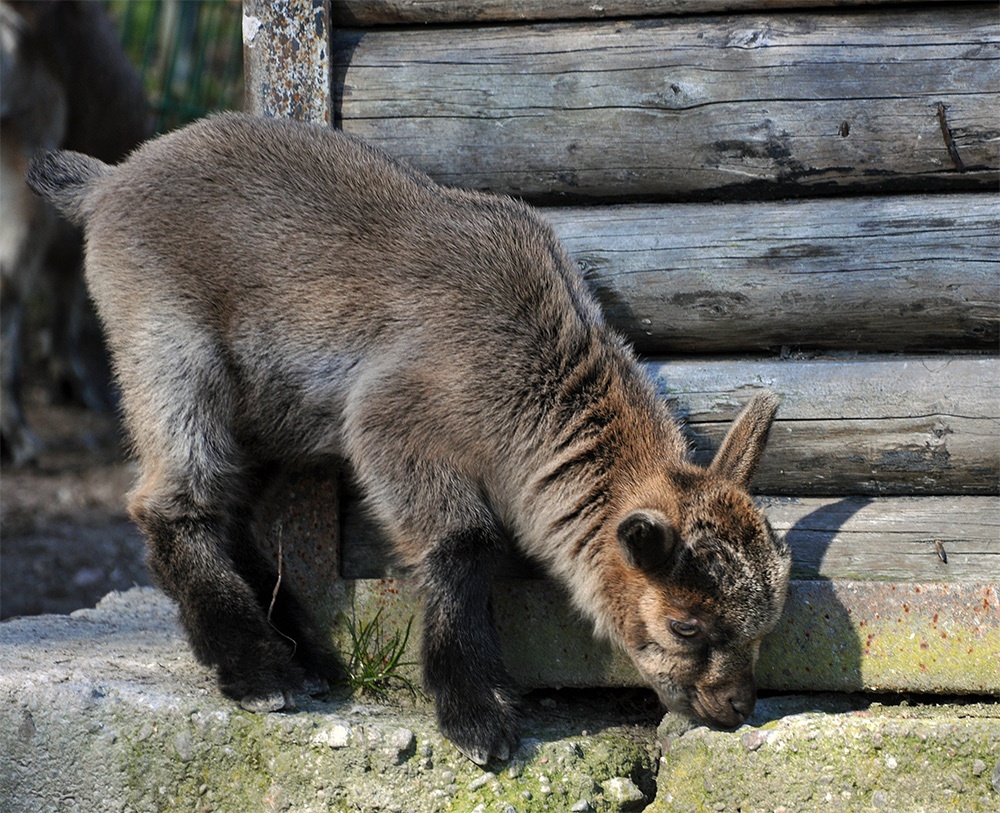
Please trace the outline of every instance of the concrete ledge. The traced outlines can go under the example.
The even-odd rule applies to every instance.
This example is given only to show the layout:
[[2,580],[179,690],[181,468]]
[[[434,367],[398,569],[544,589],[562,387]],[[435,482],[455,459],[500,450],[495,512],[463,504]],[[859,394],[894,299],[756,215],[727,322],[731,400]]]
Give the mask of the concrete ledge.
[[678,736],[671,733],[669,716],[659,728],[663,745],[657,797],[647,811],[831,811],[894,811],[914,813],[937,811],[992,811],[1000,809],[1000,707],[993,703],[894,705],[867,704],[853,708],[852,696],[790,696],[763,701],[749,724],[734,732],[719,732],[700,727]]
[[417,701],[378,705],[303,697],[297,714],[251,715],[218,695],[210,674],[194,661],[180,633],[172,604],[151,588],[107,596],[96,609],[55,616],[16,619],[0,624],[0,808],[6,813],[191,811],[459,811],[482,813],[549,811],[712,810],[994,810],[1000,800],[1000,713],[995,705],[976,703],[920,707],[878,706],[859,696],[809,696],[763,699],[750,724],[731,734],[679,725],[668,716],[657,737],[655,708],[625,717],[611,708],[615,694],[534,693],[525,702],[525,739],[514,761],[489,773],[471,764],[437,733],[430,707]]
[[0,625],[0,809],[5,813],[190,811],[391,811],[494,810],[571,809],[613,811],[641,809],[653,798],[658,754],[654,717],[643,726],[625,725],[591,703],[584,712],[561,701],[528,701],[523,745],[515,760],[491,775],[471,763],[438,734],[432,709],[427,703],[359,704],[349,699],[322,701],[302,696],[298,713],[252,715],[218,694],[210,673],[195,662],[181,635],[172,604],[155,590],[147,588],[107,596],[95,610],[11,620]]

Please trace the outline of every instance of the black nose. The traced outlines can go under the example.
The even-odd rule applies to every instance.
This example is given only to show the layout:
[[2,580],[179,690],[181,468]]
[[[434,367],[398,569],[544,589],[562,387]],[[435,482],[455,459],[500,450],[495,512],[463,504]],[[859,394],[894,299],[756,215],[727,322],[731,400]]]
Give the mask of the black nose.
[[744,685],[735,687],[728,693],[727,699],[729,704],[737,715],[744,720],[751,714],[755,706],[756,700],[756,693],[754,685]]

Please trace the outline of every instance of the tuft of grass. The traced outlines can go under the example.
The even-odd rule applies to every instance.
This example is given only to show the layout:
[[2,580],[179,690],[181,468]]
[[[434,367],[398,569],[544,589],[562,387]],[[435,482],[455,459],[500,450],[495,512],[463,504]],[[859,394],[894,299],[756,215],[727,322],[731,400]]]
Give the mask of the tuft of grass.
[[414,683],[397,671],[402,667],[414,665],[415,662],[401,660],[409,638],[414,619],[412,615],[403,634],[397,628],[389,637],[381,624],[381,607],[373,618],[366,623],[359,623],[340,612],[351,638],[351,651],[347,666],[346,684],[353,690],[365,695],[386,698],[393,682],[410,692],[413,697],[423,696]]

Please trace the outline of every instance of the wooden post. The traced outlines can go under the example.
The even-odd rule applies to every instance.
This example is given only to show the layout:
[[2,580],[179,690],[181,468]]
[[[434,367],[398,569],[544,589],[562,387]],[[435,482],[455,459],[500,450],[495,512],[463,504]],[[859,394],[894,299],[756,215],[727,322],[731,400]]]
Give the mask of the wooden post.
[[330,0],[245,0],[243,22],[244,55],[246,78],[246,110],[255,115],[292,117],[301,120],[331,125],[333,119],[330,74]]

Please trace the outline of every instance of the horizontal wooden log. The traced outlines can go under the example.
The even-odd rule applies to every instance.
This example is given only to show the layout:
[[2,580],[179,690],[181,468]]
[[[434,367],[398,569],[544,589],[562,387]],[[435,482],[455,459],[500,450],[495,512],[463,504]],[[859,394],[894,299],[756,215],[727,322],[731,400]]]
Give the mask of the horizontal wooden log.
[[761,504],[776,531],[784,534],[794,554],[793,578],[941,582],[976,582],[992,576],[1000,579],[1000,501],[993,497],[947,497],[839,498],[760,498]]
[[648,363],[646,367],[664,395],[687,424],[698,462],[707,463],[742,404],[759,388],[770,388],[782,396],[782,403],[754,484],[761,493],[800,495],[996,494],[1000,474],[1000,358],[929,356],[776,360],[678,360]]
[[871,191],[996,190],[1000,145],[995,112],[1000,98],[1000,27],[992,6],[954,5],[943,8],[855,13],[811,13],[498,27],[341,31],[334,36],[332,58],[337,119],[343,129],[378,144],[445,183],[506,192],[534,199],[718,199]]
[[995,349],[1000,341],[1000,195],[950,195],[855,198],[719,205],[685,204],[544,209],[544,213],[597,293],[610,320],[644,353],[707,353],[734,352],[787,345],[826,349],[891,351],[956,348]]
[[[759,501],[776,531],[785,537],[794,554],[793,579],[825,579],[878,580],[933,582],[978,582],[990,574],[1000,578],[1000,503],[994,497],[904,497],[882,498],[848,497],[803,498],[762,497]],[[405,572],[394,563],[390,546],[376,525],[348,501],[346,506],[340,574],[346,579],[367,579],[405,576]],[[508,577],[539,578],[543,574],[520,559],[510,559],[501,571]]]
[[735,12],[877,4],[885,0],[623,0],[619,2],[599,3],[588,0],[480,0],[471,3],[460,0],[332,0],[332,17],[338,25],[448,24],[475,22],[487,22],[641,17],[712,13],[726,11]]

